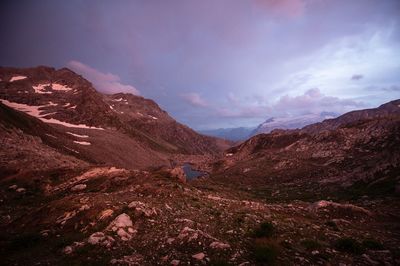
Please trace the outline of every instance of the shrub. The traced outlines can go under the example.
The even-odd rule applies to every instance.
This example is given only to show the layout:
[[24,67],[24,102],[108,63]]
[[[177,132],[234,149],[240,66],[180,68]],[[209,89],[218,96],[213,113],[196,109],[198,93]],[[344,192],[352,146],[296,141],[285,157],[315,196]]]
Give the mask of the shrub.
[[310,239],[306,239],[302,241],[301,240],[301,245],[305,247],[308,250],[315,250],[321,247],[321,245],[318,241]]
[[384,248],[384,246],[379,242],[374,239],[368,238],[370,239],[366,239],[362,242],[362,246],[367,249],[374,250],[383,250]]
[[340,251],[349,253],[358,254],[362,252],[362,248],[359,242],[354,239],[350,238],[340,238],[335,244],[335,248]]
[[277,258],[279,253],[279,249],[276,243],[269,241],[256,241],[254,248],[254,257],[256,261],[260,263],[264,263],[268,265],[270,265],[274,264]]
[[10,241],[10,248],[14,250],[20,250],[24,249],[29,248],[36,245],[42,240],[42,236],[38,233],[34,232],[27,232],[29,233],[24,233],[20,235],[18,235]]
[[334,221],[327,221],[325,224],[333,229],[333,230],[338,231],[339,231],[339,229],[337,225]]
[[269,237],[273,236],[273,235],[275,231],[273,224],[269,222],[262,222],[258,228],[254,230],[254,236],[257,238],[262,238]]

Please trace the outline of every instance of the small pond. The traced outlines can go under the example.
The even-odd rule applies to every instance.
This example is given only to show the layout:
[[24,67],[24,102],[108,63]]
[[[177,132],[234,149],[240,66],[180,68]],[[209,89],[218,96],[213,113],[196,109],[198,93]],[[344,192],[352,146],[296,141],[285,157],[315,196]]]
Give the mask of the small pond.
[[183,164],[182,168],[186,176],[188,181],[189,181],[196,178],[207,175],[207,172],[199,171],[193,169],[190,163],[184,163],[184,166]]

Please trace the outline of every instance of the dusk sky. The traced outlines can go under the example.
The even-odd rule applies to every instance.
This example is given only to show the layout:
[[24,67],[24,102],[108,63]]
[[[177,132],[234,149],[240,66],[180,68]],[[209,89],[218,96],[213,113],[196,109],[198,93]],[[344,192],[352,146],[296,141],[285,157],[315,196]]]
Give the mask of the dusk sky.
[[28,67],[43,65],[59,68],[68,67],[90,80],[98,90],[105,93],[128,92],[152,99],[177,120],[196,129],[205,129],[225,127],[254,126],[273,116],[295,116],[312,113],[328,112],[343,113],[350,110],[374,107],[388,101],[400,98],[400,0],[212,0],[106,1],[41,1],[14,1],[0,2],[0,66]]

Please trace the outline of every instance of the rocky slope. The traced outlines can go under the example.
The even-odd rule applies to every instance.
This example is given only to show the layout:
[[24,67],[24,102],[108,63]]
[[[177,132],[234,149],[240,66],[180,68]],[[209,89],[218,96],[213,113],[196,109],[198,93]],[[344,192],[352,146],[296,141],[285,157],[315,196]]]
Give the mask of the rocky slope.
[[[381,193],[381,195],[398,193],[400,166],[400,99],[383,105],[376,109],[357,111],[349,113],[334,119],[311,125],[300,130],[277,130],[270,134],[257,135],[240,145],[229,149],[226,153],[225,159],[215,164],[216,169],[220,172],[219,178],[246,184],[263,184],[268,186],[270,196],[279,190],[279,193],[286,193],[291,198],[290,189],[296,186],[301,186],[308,193],[325,195],[342,190],[355,190],[359,193]],[[287,191],[283,192],[279,187]]]
[[[58,70],[42,67],[31,69],[1,69],[0,95],[0,216],[0,256],[2,265],[338,265],[400,265],[400,203],[399,199],[400,161],[400,99],[374,109],[357,111],[298,130],[277,130],[269,134],[261,134],[225,151],[217,160],[218,140],[199,135],[177,123],[152,101],[128,94],[104,95],[97,93],[88,82],[67,69]],[[187,182],[181,164],[188,161],[196,169],[208,172],[204,177]]]

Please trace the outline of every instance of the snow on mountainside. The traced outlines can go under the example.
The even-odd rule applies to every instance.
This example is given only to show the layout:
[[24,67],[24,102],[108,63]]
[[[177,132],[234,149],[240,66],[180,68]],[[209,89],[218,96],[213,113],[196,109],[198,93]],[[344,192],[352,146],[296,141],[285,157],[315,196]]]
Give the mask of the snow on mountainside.
[[315,123],[320,122],[326,119],[330,119],[334,118],[338,116],[338,114],[326,112],[323,112],[319,114],[308,114],[299,116],[291,117],[280,117],[276,118],[274,117],[268,119],[257,127],[252,133],[253,136],[262,133],[269,133],[275,129],[298,129],[311,124]]
[[[157,105],[154,101],[130,94],[120,93],[109,95],[102,94],[96,91],[92,84],[81,76],[66,68],[58,69],[42,66],[38,67],[22,69],[0,67],[0,102],[16,111],[23,112],[32,117],[31,123],[37,119],[64,133],[58,137],[63,139],[63,145],[83,158],[89,158],[98,163],[111,163],[118,166],[129,168],[157,166],[170,164],[168,158],[173,154],[204,154],[215,155],[226,147],[227,143],[218,139],[201,135],[186,126],[178,123]],[[81,141],[80,136],[90,136],[90,140]],[[42,139],[52,138],[44,134],[39,134]]]

